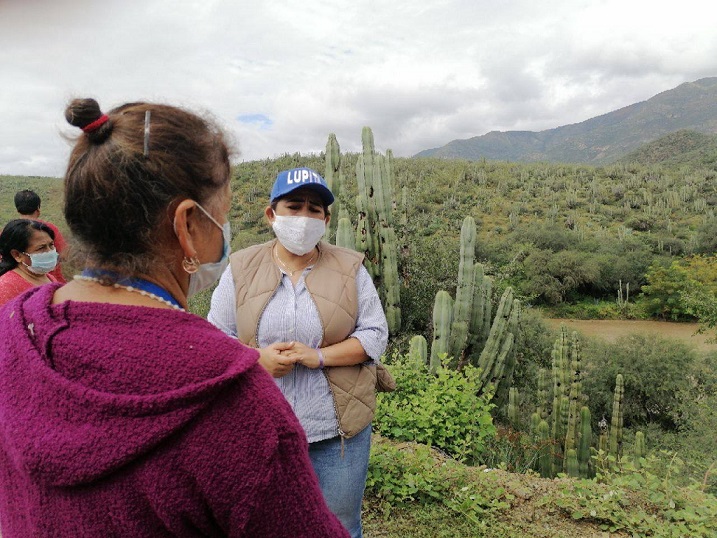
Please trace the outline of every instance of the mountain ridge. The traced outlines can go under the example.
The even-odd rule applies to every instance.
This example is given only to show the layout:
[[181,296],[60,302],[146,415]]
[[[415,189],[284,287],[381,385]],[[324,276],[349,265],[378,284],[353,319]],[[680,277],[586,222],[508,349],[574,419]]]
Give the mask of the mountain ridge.
[[684,129],[706,134],[717,134],[717,77],[709,77],[690,82],[686,82],[672,89],[661,92],[646,100],[579,122],[541,131],[491,131],[483,135],[465,139],[454,140],[443,146],[418,152],[414,157],[460,158],[470,160],[486,159],[525,162],[552,162],[581,163],[599,165],[614,162],[644,145],[670,133]]

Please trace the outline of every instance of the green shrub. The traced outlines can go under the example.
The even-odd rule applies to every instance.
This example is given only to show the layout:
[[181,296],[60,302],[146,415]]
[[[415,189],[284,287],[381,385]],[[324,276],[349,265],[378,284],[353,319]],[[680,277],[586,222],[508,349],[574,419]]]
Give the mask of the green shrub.
[[465,466],[425,445],[410,442],[398,443],[374,434],[366,485],[366,497],[377,502],[380,511],[386,518],[394,508],[405,508],[406,501],[434,507],[440,504],[454,512],[456,527],[471,527],[469,536],[478,536],[483,534],[475,534],[477,528],[484,528],[491,525],[499,525],[494,518],[500,512],[510,508],[510,502],[513,498],[501,482]]
[[397,389],[390,393],[379,393],[374,427],[377,432],[384,436],[403,441],[412,441],[437,447],[459,460],[470,463],[478,460],[485,447],[485,439],[496,434],[490,411],[493,406],[490,402],[491,394],[479,394],[480,386],[477,380],[477,369],[469,365],[458,371],[442,366],[431,376],[424,365],[415,363],[406,357],[399,356],[386,366],[396,380]]
[[436,461],[428,446],[408,442],[403,446],[387,442],[378,436],[373,437],[366,488],[368,494],[389,505],[398,505],[406,501],[415,501],[423,503],[441,500],[452,485],[445,479],[445,473],[440,465]]
[[717,494],[717,423],[717,354],[710,354],[698,361],[688,377],[689,383],[687,388],[681,396],[681,404],[677,418],[677,422],[679,434],[669,448],[678,451],[684,460],[688,477],[704,484],[706,491]]
[[[599,522],[602,530],[612,533],[627,532],[630,536],[679,537],[694,537],[713,538],[717,532],[717,498],[704,492],[698,484],[683,488],[675,484],[670,476],[681,473],[679,469],[683,464],[679,458],[673,456],[666,466],[663,459],[648,457],[643,460],[643,465],[639,470],[629,463],[618,467],[612,466],[597,477],[597,481],[581,480],[566,481],[564,488],[557,497],[545,500],[570,514],[573,519]],[[638,492],[645,497],[638,506],[634,502]]]
[[614,344],[591,339],[584,347],[583,362],[585,373],[582,384],[583,392],[588,398],[588,403],[595,421],[611,416],[613,393],[617,374],[623,375],[625,389],[623,403],[624,427],[632,427],[654,422],[666,429],[676,429],[676,418],[680,408],[683,395],[689,384],[689,376],[696,358],[696,352],[683,342],[660,337],[656,334],[650,335],[633,334],[618,338]]

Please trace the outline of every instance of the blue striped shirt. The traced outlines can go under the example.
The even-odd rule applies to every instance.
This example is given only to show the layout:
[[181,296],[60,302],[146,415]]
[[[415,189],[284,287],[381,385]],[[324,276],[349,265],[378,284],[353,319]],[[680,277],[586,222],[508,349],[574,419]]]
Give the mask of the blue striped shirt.
[[[259,323],[257,345],[261,348],[277,342],[298,341],[315,348],[319,346],[323,332],[317,308],[303,281],[312,267],[307,267],[294,287],[289,277],[283,270],[280,284],[263,313]],[[285,376],[274,380],[292,407],[304,429],[309,443],[338,436],[338,424],[330,389],[323,371],[298,364]],[[356,278],[359,306],[357,324],[350,336],[358,339],[368,356],[375,361],[379,360],[386,348],[388,337],[387,323],[379,297],[370,276],[364,267],[360,266]],[[212,296],[208,320],[228,335],[236,337],[236,319],[235,290],[230,266],[223,274]]]

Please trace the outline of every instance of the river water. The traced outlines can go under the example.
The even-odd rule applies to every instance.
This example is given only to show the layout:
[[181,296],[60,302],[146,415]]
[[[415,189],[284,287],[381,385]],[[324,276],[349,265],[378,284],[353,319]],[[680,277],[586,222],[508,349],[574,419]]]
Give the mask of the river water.
[[682,339],[701,351],[717,351],[717,343],[711,343],[707,341],[716,337],[715,329],[710,330],[704,334],[695,334],[700,325],[696,323],[682,323],[655,321],[631,320],[584,320],[545,318],[544,320],[549,327],[557,330],[563,322],[570,332],[576,331],[586,336],[598,337],[610,342],[615,341],[618,337],[633,333],[650,334],[655,334],[662,337]]

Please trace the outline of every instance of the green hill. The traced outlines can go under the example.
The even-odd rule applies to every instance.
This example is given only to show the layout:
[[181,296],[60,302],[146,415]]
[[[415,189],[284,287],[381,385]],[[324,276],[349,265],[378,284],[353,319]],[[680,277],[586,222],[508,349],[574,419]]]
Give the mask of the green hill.
[[619,160],[622,163],[633,163],[645,165],[684,166],[689,166],[711,168],[717,171],[717,135],[710,135],[688,130],[681,130],[664,136],[637,149]]
[[491,132],[484,135],[462,140],[455,140],[442,147],[421,151],[416,157],[459,158],[473,160],[483,159],[528,162],[549,162],[607,164],[615,161],[634,150],[667,134],[685,129],[703,133],[717,133],[717,76],[683,84],[673,89],[661,93],[649,99],[582,122],[538,132],[523,131]]

